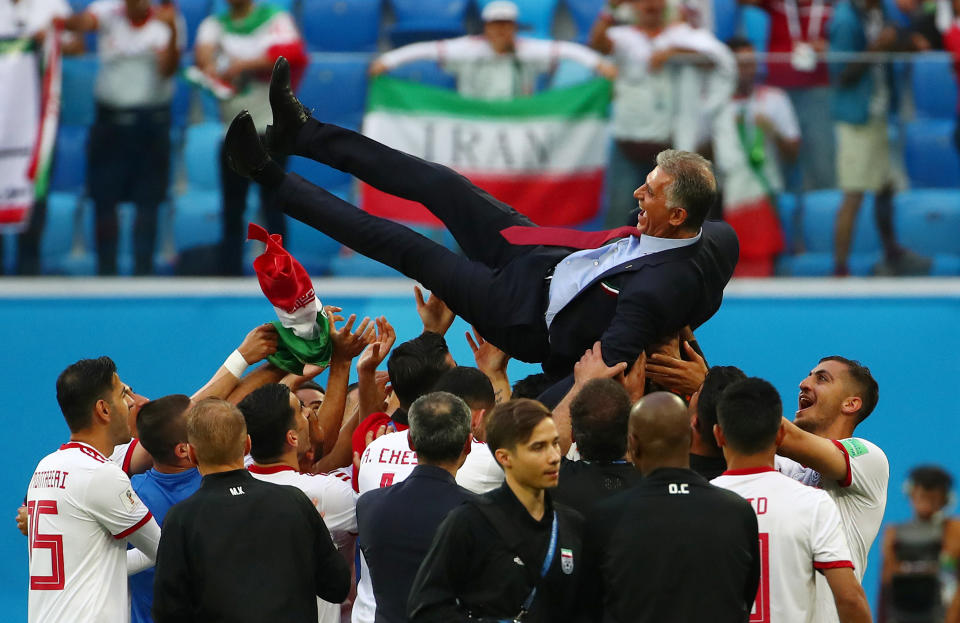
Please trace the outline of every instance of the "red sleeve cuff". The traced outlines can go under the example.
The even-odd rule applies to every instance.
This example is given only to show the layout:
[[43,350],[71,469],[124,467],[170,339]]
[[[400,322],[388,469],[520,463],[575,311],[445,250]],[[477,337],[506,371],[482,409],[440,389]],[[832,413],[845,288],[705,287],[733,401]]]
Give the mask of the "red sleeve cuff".
[[130,473],[130,466],[135,448],[136,448],[139,443],[138,438],[133,438],[128,447],[123,460],[122,465],[122,469],[129,477]]
[[135,524],[129,528],[113,536],[114,539],[122,539],[132,534],[138,530],[152,519],[152,514],[149,510],[146,515],[139,521]]
[[851,485],[852,481],[852,473],[849,454],[843,444],[837,440],[831,440],[836,447],[843,453],[846,465],[846,473],[844,478],[838,481],[839,487],[847,487]]
[[826,569],[841,568],[855,568],[853,562],[845,560],[844,561],[814,562],[814,568],[820,570]]

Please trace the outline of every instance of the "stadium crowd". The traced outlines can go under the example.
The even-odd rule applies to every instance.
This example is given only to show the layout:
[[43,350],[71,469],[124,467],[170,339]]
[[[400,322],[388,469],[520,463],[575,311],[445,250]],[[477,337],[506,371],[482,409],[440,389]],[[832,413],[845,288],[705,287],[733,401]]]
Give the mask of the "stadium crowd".
[[[743,1],[739,7],[709,0],[622,0],[562,4],[578,32],[565,35],[586,43],[550,39],[555,1],[529,37],[523,31],[536,11],[525,2],[479,2],[390,4],[396,23],[382,29],[395,47],[372,59],[367,70],[371,77],[433,62],[454,78],[457,91],[474,99],[527,97],[550,83],[550,77],[572,65],[614,82],[603,210],[607,227],[627,224],[632,192],[653,168],[656,154],[669,147],[701,153],[714,160],[723,193],[713,211],[733,225],[742,243],[738,275],[767,276],[778,271],[776,262],[810,247],[804,258],[829,257],[826,264],[793,274],[949,274],[960,250],[932,245],[911,230],[907,247],[898,240],[896,225],[934,216],[914,214],[897,219],[897,192],[910,184],[918,188],[956,186],[955,151],[942,140],[948,125],[933,126],[954,89],[951,75],[924,73],[927,62],[916,62],[913,83],[936,74],[933,109],[927,110],[922,89],[912,89],[918,121],[907,127],[910,73],[891,62],[908,53],[947,49],[960,59],[960,29],[949,1],[813,0]],[[163,204],[171,203],[185,233],[176,246],[180,273],[243,275],[243,226],[248,214],[248,181],[232,173],[218,144],[204,154],[206,162],[188,158],[186,174],[177,165],[185,121],[215,114],[225,126],[242,109],[249,110],[261,135],[271,119],[265,93],[270,69],[281,54],[290,60],[295,88],[320,78],[309,70],[312,51],[376,48],[381,27],[379,2],[277,5],[253,0],[152,5],[146,0],[103,0],[71,7],[63,0],[5,0],[2,36],[43,39],[50,25],[62,28],[64,53],[96,52],[95,111],[91,128],[62,127],[64,151],[53,158],[69,170],[53,180],[92,202],[97,274],[153,274],[165,240]],[[61,263],[41,261],[48,203],[41,192],[25,231],[18,235],[14,274],[71,271]],[[192,206],[172,189],[200,178],[219,148],[220,167],[205,184],[218,196],[214,222],[187,216]],[[262,186],[259,205],[269,231],[285,234],[288,221],[272,207],[273,191]],[[135,204],[131,251],[123,246],[118,204]],[[337,29],[373,30],[372,40],[338,47]],[[349,104],[336,121],[356,129],[363,102]],[[72,228],[75,206],[58,207],[53,229]],[[877,234],[856,224],[864,203],[874,212]],[[935,210],[956,200],[955,195],[918,197]],[[478,36],[458,36],[466,23],[481,30]],[[905,173],[898,143],[910,144]],[[336,99],[337,85],[328,82],[324,98]],[[891,145],[891,128],[901,128],[903,136]],[[926,126],[934,142],[917,143]],[[64,112],[81,105],[68,98],[63,103]],[[195,99],[185,80],[205,95]]]

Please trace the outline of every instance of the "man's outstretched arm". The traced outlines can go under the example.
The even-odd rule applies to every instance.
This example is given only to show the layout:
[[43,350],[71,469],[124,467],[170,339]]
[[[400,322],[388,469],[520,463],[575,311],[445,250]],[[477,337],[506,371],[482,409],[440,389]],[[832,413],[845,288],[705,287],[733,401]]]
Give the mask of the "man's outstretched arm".
[[820,437],[801,429],[787,419],[783,417],[783,425],[785,432],[783,442],[778,449],[778,453],[818,472],[825,479],[839,481],[845,480],[849,474],[849,462],[846,453],[832,440]]

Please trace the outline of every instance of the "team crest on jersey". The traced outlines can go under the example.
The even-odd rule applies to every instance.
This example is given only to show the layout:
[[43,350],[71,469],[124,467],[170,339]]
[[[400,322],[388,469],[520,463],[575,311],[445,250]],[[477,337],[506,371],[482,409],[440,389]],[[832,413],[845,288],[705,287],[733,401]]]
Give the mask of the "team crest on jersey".
[[564,574],[572,574],[574,567],[574,561],[572,549],[561,548],[561,567]]

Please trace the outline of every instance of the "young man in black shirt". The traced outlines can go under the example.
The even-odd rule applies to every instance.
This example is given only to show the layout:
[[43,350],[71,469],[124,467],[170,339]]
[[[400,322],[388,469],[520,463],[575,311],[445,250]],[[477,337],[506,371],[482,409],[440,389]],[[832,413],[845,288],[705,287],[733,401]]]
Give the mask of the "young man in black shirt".
[[517,619],[529,622],[568,621],[575,605],[581,552],[581,515],[552,501],[547,490],[557,486],[560,458],[558,433],[549,411],[537,401],[521,399],[496,406],[486,424],[487,444],[505,473],[505,485],[457,508],[444,521],[414,581],[408,604],[409,619],[414,623]]
[[244,469],[243,458],[251,447],[243,416],[235,406],[218,399],[205,399],[193,407],[186,417],[190,456],[204,477],[199,491],[173,507],[166,516],[158,552],[154,590],[153,618],[156,623],[225,622],[244,623],[317,621],[317,596],[330,602],[341,603],[350,590],[350,571],[333,544],[328,531],[312,503],[299,489],[258,481]]
[[580,457],[580,461],[572,461],[565,458],[561,462],[559,484],[553,495],[554,500],[571,507],[584,514],[597,502],[633,485],[640,481],[641,475],[634,465],[625,459],[627,442],[627,428],[631,405],[627,392],[620,383],[611,379],[595,379],[586,383],[569,407],[573,435]]
[[674,394],[658,392],[642,398],[631,410],[628,444],[630,456],[644,477],[639,484],[597,504],[589,515],[584,530],[584,554],[581,568],[580,621],[612,622],[680,622],[747,623],[756,593],[760,574],[757,520],[747,500],[712,485],[689,468],[690,425],[685,404]]

